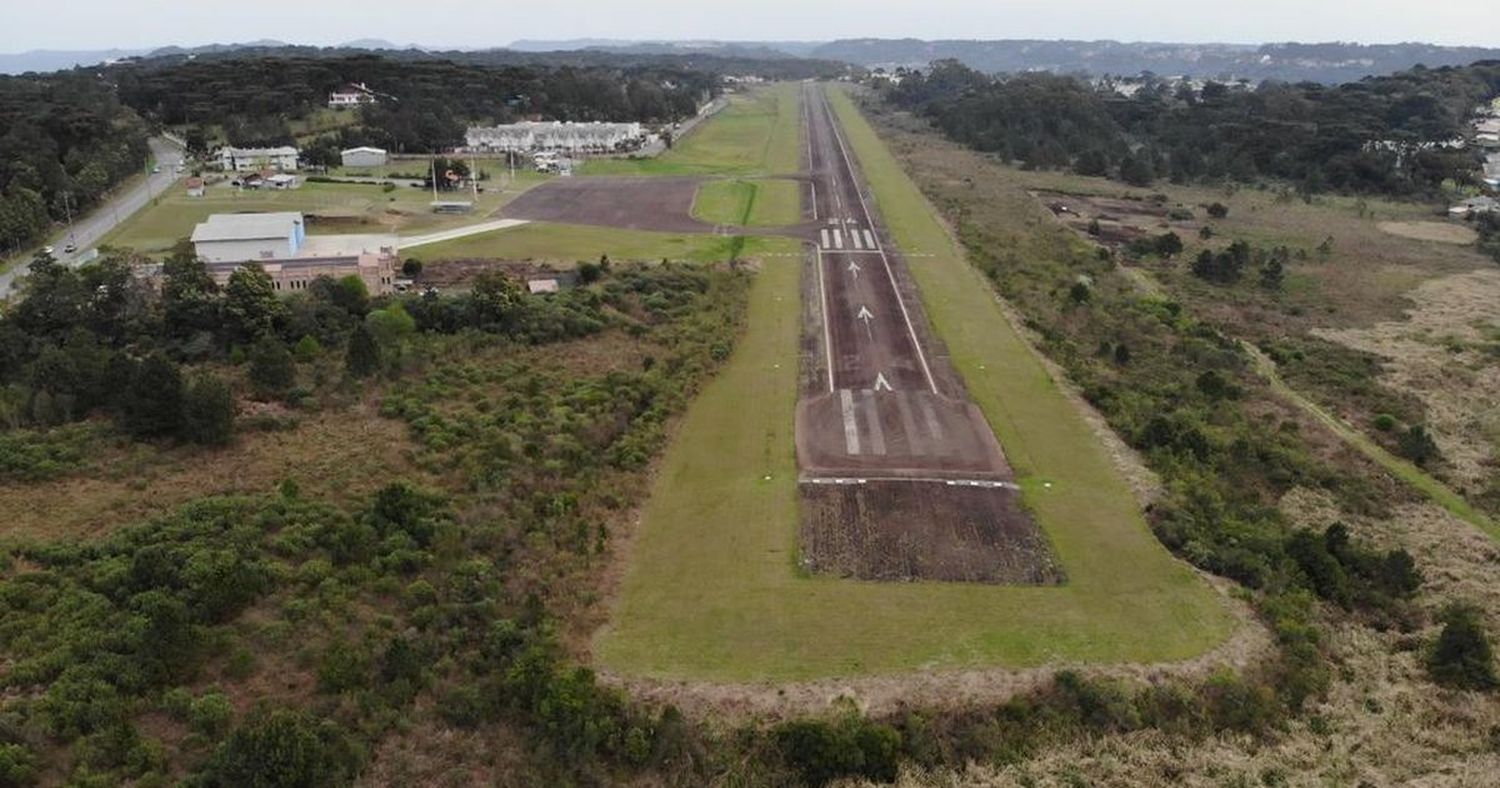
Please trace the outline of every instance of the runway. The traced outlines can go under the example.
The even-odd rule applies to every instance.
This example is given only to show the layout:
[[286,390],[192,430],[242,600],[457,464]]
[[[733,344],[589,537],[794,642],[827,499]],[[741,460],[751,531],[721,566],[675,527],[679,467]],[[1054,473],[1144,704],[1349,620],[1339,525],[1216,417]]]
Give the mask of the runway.
[[823,358],[811,360],[822,368],[822,385],[805,392],[799,407],[799,454],[805,476],[833,476],[845,473],[1009,481],[1010,470],[993,435],[944,358],[934,356],[920,302],[877,211],[862,186],[862,177],[822,88],[804,87],[803,100],[813,212],[820,222],[807,238],[815,249],[814,298],[818,303]]

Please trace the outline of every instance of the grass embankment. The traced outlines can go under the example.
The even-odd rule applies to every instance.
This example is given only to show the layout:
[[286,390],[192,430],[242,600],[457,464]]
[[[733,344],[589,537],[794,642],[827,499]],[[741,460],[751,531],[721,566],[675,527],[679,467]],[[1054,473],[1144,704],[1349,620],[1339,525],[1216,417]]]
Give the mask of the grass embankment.
[[731,98],[729,105],[712,118],[703,121],[671,149],[654,158],[630,159],[599,159],[590,161],[579,171],[586,175],[741,175],[796,173],[800,165],[800,117],[797,84],[787,83],[773,85]]
[[1211,589],[1153,539],[1131,494],[1083,419],[1005,318],[988,283],[970,267],[923,198],[848,100],[837,92],[832,97],[888,225],[902,248],[929,254],[913,266],[933,323],[1015,464],[1028,506],[1036,513],[1069,575],[1061,587],[1003,587],[959,584],[882,584],[803,576],[795,569],[798,514],[793,432],[800,316],[797,267],[777,264],[764,267],[751,294],[749,328],[729,365],[691,407],[656,479],[611,625],[597,643],[600,662],[620,672],[668,678],[719,680],[788,680],[907,671],[921,668],[1022,667],[1054,662],[1152,662],[1191,658],[1220,644],[1233,629],[1232,617]]
[[800,183],[783,179],[734,180],[710,181],[699,187],[693,206],[693,216],[701,221],[742,226],[783,226],[796,224],[800,219]]

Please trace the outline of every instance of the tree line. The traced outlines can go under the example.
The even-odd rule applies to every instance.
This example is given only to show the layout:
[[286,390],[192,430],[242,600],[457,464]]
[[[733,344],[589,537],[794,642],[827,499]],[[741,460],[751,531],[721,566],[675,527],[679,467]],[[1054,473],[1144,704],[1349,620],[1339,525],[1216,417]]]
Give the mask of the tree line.
[[508,122],[535,116],[553,120],[669,122],[693,115],[701,103],[717,91],[717,77],[707,72],[676,66],[558,66],[462,64],[446,60],[399,60],[373,55],[337,57],[283,56],[123,63],[105,71],[118,86],[121,101],[157,122],[175,126],[221,127],[233,145],[289,144],[293,139],[288,121],[300,119],[325,106],[330,92],[350,83],[364,83],[379,94],[378,103],[360,108],[362,132],[343,141],[349,144],[377,144],[393,150],[430,152],[459,144],[469,122]]
[[1462,137],[1474,107],[1500,94],[1500,62],[1482,62],[1466,67],[1412,70],[1332,87],[1311,83],[1291,84],[1269,81],[1252,88],[1208,82],[1201,90],[1164,80],[1154,80],[1129,97],[1074,77],[1049,74],[986,75],[950,60],[936,62],[924,73],[909,75],[885,94],[895,105],[921,113],[954,140],[1032,168],[1070,169],[1082,175],[1109,176],[1140,186],[1162,177],[1179,183],[1226,180],[1286,182],[1307,193],[1329,191],[1422,197],[1440,192],[1445,183],[1474,184],[1478,164],[1472,151],[1442,144]]
[[53,224],[97,204],[103,195],[125,177],[144,168],[148,155],[146,123],[118,100],[110,85],[94,74],[78,71],[39,76],[0,77],[0,252],[9,253],[39,240]]

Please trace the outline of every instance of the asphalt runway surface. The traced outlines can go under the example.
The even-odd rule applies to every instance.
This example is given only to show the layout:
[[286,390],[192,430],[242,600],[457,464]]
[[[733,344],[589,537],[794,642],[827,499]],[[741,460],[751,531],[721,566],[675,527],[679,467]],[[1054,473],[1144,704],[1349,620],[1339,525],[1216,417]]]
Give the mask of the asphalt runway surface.
[[816,224],[808,239],[817,249],[811,296],[820,303],[822,359],[811,359],[824,372],[798,402],[798,451],[804,476],[858,475],[970,480],[1007,486],[1012,474],[999,445],[977,407],[969,402],[960,380],[941,354],[934,355],[921,304],[908,280],[903,262],[861,185],[862,179],[822,89],[807,87],[803,99]]

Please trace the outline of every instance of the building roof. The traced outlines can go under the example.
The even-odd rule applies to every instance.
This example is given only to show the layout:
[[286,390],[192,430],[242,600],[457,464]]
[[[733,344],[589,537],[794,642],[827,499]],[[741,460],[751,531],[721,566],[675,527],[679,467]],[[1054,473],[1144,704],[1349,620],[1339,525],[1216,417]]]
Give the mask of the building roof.
[[545,278],[543,279],[532,279],[527,282],[529,292],[533,294],[552,293],[560,292],[559,281],[555,278]]
[[290,238],[296,226],[303,223],[302,214],[294,212],[273,213],[213,214],[204,222],[197,225],[190,239],[194,243],[200,242],[275,239]]
[[360,146],[340,151],[342,155],[347,155],[353,153],[363,153],[386,154],[386,150],[380,148],[368,146]]
[[226,145],[220,152],[221,156],[227,154],[239,157],[277,156],[296,155],[300,152],[297,148],[290,146],[283,146],[264,148],[240,148]]
[[264,180],[275,183],[288,183],[297,181],[297,176],[289,174],[280,173],[264,176]]
[[398,237],[390,234],[330,234],[330,235],[309,235],[297,251],[297,258],[323,258],[356,257],[363,254],[379,254],[385,249],[394,254],[398,247]]

